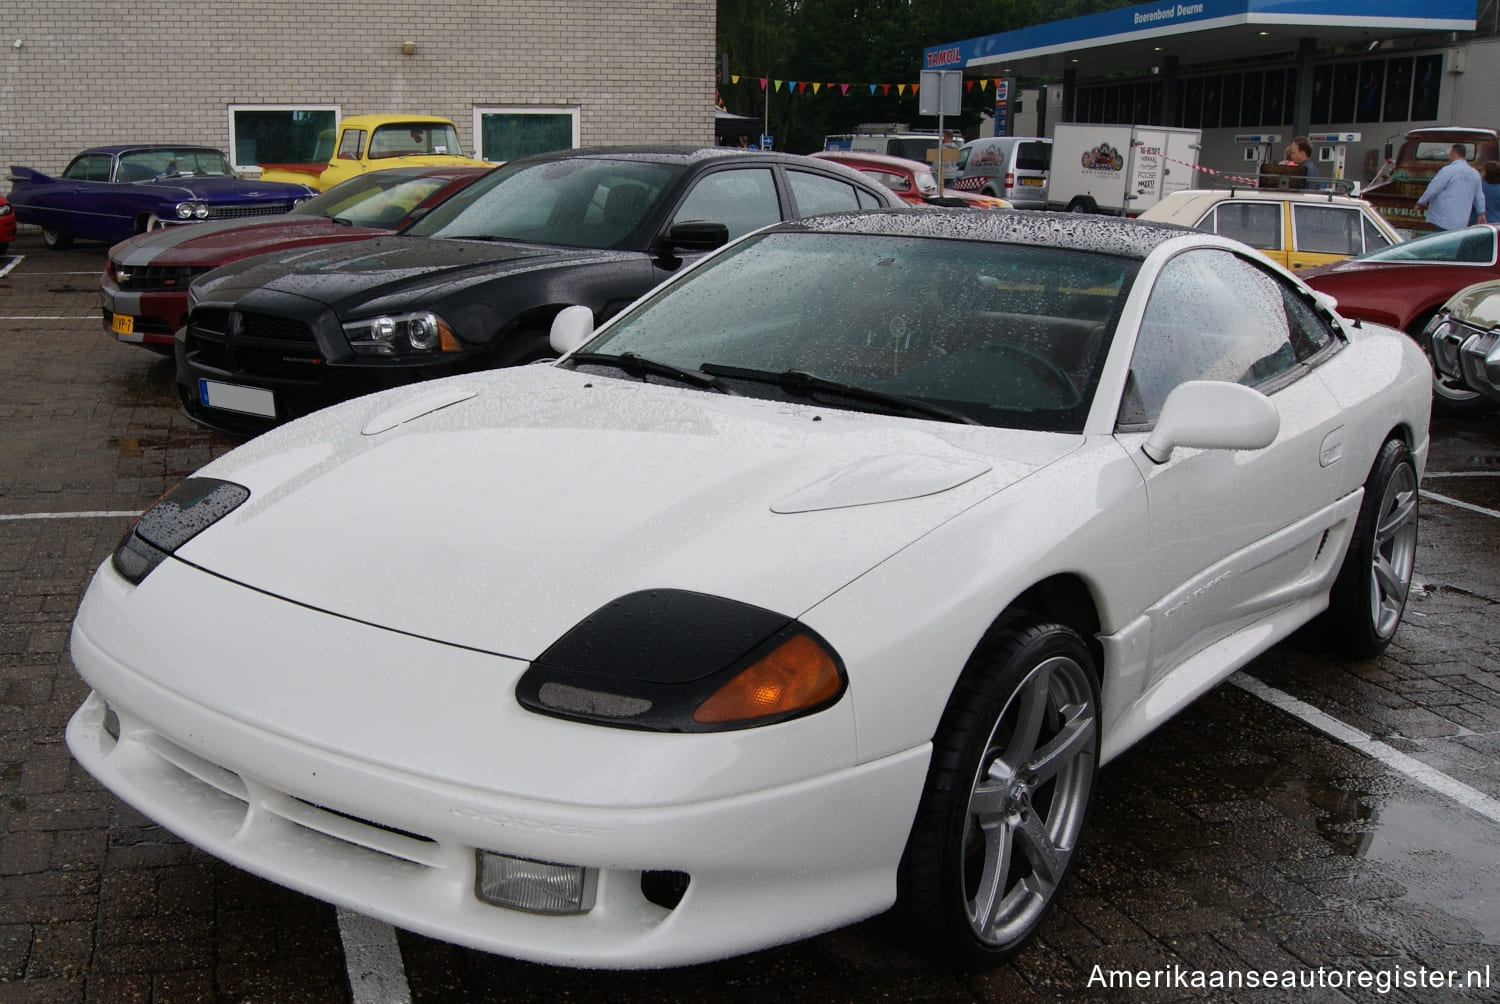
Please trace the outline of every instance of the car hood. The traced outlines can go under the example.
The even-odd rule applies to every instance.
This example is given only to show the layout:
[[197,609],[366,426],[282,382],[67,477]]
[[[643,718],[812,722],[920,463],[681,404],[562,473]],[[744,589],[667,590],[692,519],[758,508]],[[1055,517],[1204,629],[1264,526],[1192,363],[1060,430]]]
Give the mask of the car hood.
[[391,230],[338,224],[324,216],[287,216],[267,222],[224,221],[167,227],[130,238],[111,249],[111,260],[128,267],[205,267],[274,250],[362,239],[390,234]]
[[323,304],[338,313],[381,296],[399,294],[479,278],[489,278],[536,269],[623,257],[640,257],[627,253],[496,242],[393,236],[358,242],[357,246],[323,246],[232,264],[203,277],[194,285],[198,302],[234,303],[257,289],[295,295]]
[[306,606],[417,636],[522,659],[532,659],[585,616],[622,595],[664,586],[723,596],[796,616],[958,513],[1079,446],[1083,437],[1016,432],[863,414],[593,376],[550,366],[532,366],[435,381],[357,399],[263,435],[199,472],[247,486],[249,501],[178,550],[178,557],[219,576]]

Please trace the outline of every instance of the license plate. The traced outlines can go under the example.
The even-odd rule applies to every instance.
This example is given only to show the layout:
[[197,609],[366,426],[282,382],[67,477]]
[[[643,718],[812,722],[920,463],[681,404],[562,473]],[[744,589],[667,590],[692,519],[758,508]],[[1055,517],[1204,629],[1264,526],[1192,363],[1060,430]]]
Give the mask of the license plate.
[[112,314],[111,326],[112,331],[119,335],[129,335],[133,333],[133,325],[134,319],[132,315],[117,313]]
[[274,419],[276,415],[274,392],[268,390],[200,379],[198,383],[200,402],[207,407]]
[[1024,177],[1020,179],[1021,186],[1040,187],[1043,185],[1043,178]]

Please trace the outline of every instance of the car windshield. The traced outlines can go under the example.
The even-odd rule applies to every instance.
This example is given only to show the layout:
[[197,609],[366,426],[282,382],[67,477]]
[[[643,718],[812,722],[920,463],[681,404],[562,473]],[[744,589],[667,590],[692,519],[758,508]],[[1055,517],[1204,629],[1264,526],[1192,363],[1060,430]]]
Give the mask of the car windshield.
[[1107,254],[928,237],[791,232],[775,232],[747,239],[634,308],[566,365],[604,369],[610,359],[644,360],[719,377],[722,390],[887,412],[901,411],[822,391],[826,381],[940,408],[985,425],[1073,433],[1081,431],[1122,301],[1139,263]]
[[554,160],[506,165],[454,195],[406,231],[408,235],[437,238],[522,241],[580,248],[609,249],[626,247],[645,219],[653,213],[682,167],[626,158],[571,157]]
[[396,123],[377,127],[369,143],[368,158],[373,159],[419,155],[442,155],[463,156],[455,128],[447,123]]
[[1486,264],[1495,262],[1495,230],[1486,226],[1476,226],[1463,229],[1436,233],[1385,247],[1361,256],[1358,261],[1397,261]]
[[157,148],[124,152],[120,155],[115,180],[120,183],[151,180],[164,177],[199,176],[233,176],[233,171],[225,155],[216,150],[191,148]]
[[445,177],[429,176],[410,177],[398,171],[380,171],[362,175],[339,184],[294,208],[291,214],[340,219],[360,227],[395,228],[421,203],[451,180]]

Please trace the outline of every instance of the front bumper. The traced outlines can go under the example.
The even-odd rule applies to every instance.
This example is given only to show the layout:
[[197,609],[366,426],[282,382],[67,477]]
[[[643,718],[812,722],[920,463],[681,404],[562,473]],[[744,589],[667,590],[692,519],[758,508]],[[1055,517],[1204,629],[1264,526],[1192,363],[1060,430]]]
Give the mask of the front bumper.
[[1480,330],[1441,314],[1428,331],[1432,364],[1442,376],[1454,380],[1461,380],[1470,389],[1496,401],[1500,401],[1500,329]]
[[[848,707],[766,729],[689,736],[645,734],[553,720],[522,711],[510,695],[521,662],[454,648],[445,665],[434,643],[335,618],[193,572],[179,574],[173,597],[185,597],[184,582],[202,592],[173,618],[133,617],[139,596],[176,562],[168,562],[135,590],[104,566],[86,596],[72,635],[72,660],[94,691],[68,723],[67,743],[80,763],[126,802],[203,850],[270,880],[439,939],[540,963],[603,968],[647,968],[697,963],[795,940],[879,913],[894,901],[896,871],[926,773],[930,747],[925,745],[868,763],[825,767],[772,784],[776,763],[803,765],[823,734],[853,732]],[[545,917],[486,904],[475,896],[476,850],[597,869],[596,901],[588,913]],[[667,907],[645,890],[647,875],[684,872],[690,879],[681,900]],[[158,638],[170,619],[181,637],[165,645]],[[482,744],[473,743],[476,721],[492,722]],[[475,765],[474,749],[491,748],[490,763]],[[161,660],[139,671],[147,650]],[[220,611],[196,628],[208,607]]]
[[[349,348],[331,314],[320,323],[310,325],[288,319],[259,334],[230,333],[195,322],[178,331],[175,344],[176,378],[179,396],[188,415],[209,426],[250,435],[343,401],[370,393],[483,368],[486,357],[480,352],[459,352],[386,359],[356,356]],[[206,402],[201,386],[203,381],[266,392],[273,396],[275,416],[217,408]]]
[[[103,326],[106,333],[122,342],[142,345],[168,352],[172,350],[174,333],[185,322],[187,307],[187,288],[175,291],[126,290],[107,278],[100,284]],[[116,319],[129,318],[127,323]]]

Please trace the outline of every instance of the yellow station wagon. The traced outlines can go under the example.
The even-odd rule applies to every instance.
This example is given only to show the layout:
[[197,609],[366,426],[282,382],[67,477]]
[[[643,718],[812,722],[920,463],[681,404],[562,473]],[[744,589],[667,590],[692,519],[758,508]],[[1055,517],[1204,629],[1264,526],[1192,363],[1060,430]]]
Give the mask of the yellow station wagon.
[[1173,193],[1141,215],[1140,219],[1179,224],[1238,240],[1259,250],[1281,266],[1297,270],[1328,264],[1401,242],[1400,236],[1363,199],[1330,191],[1243,188],[1193,189]]

